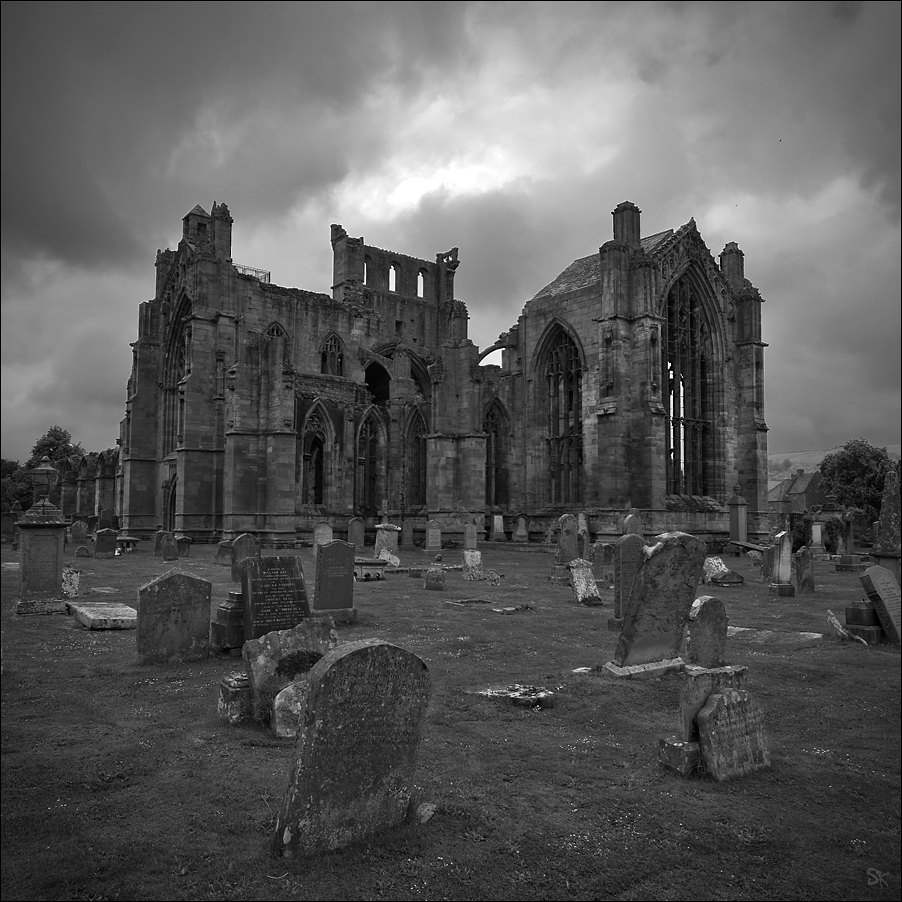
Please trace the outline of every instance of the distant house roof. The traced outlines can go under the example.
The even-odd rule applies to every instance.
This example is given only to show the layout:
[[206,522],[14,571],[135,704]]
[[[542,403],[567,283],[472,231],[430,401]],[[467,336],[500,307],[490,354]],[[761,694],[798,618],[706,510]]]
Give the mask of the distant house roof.
[[[591,255],[575,260],[550,283],[535,294],[534,298],[563,294],[582,289],[598,283],[601,278],[600,256],[597,252]],[[664,241],[675,233],[672,228],[641,239],[641,247],[645,253],[650,254]]]
[[775,503],[787,500],[791,488],[795,480],[795,477],[783,480],[773,487],[769,489],[767,499],[769,503]]
[[816,488],[821,479],[821,474],[816,471],[809,473],[803,473],[798,475],[792,480],[792,484],[789,490],[789,494],[803,494],[808,492],[812,488]]

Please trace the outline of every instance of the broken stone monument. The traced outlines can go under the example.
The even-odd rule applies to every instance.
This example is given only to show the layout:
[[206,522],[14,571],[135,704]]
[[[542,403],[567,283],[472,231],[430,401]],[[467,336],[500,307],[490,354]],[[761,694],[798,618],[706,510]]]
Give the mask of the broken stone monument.
[[381,551],[386,550],[394,556],[397,556],[400,527],[389,523],[386,522],[377,524],[374,551],[373,557],[379,559]]
[[796,552],[792,555],[793,567],[797,590],[799,594],[811,594],[815,593],[814,565],[813,557],[807,546],[803,546]]
[[428,590],[444,590],[445,582],[445,571],[440,565],[430,567],[426,572],[424,584],[424,588]]
[[683,668],[683,662],[678,656],[697,587],[702,575],[705,547],[703,540],[685,533],[671,532],[657,536],[653,545],[646,546],[642,552],[644,559],[635,576],[623,624],[612,661],[605,665],[606,671],[621,676]]
[[601,606],[603,602],[600,596],[592,569],[591,561],[576,557],[567,564],[570,571],[570,581],[573,589],[575,600],[579,603],[591,606]]
[[770,766],[770,754],[762,710],[748,690],[724,688],[710,696],[698,715],[699,737],[702,757],[706,772],[719,782],[747,775]]
[[728,617],[722,602],[710,596],[701,596],[695,600],[690,611],[688,630],[688,655],[690,664],[705,668],[718,668],[724,666],[728,624]]
[[283,856],[316,855],[340,848],[401,824],[407,817],[431,689],[429,672],[423,661],[409,651],[377,639],[349,642],[328,653],[309,673],[309,687],[299,724],[295,760],[273,834],[273,850]]

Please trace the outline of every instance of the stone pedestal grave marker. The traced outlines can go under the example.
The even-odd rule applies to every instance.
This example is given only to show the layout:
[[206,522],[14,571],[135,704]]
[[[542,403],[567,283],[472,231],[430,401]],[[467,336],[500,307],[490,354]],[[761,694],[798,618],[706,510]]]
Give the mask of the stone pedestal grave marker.
[[[643,668],[642,672],[680,667],[684,664],[678,656],[697,586],[701,577],[705,555],[705,542],[681,531],[657,535],[655,543],[642,551],[645,559],[636,574],[630,594],[629,605],[624,614],[624,621],[612,661],[604,667],[615,675],[630,675],[637,668]],[[625,673],[624,668],[634,669]]]
[[298,735],[293,768],[277,820],[272,849],[285,856],[315,855],[345,846],[401,824],[407,816],[431,688],[430,673],[422,660],[407,650],[376,639],[346,643],[328,654],[310,670],[308,691]]
[[694,602],[690,611],[688,653],[689,663],[706,668],[721,668],[725,663],[725,657],[728,623],[728,617],[723,603],[717,599],[710,596],[702,596]]
[[245,639],[254,639],[274,630],[290,629],[311,616],[302,566],[300,558],[287,556],[272,556],[274,557],[245,558],[243,562],[242,584],[243,618]]
[[800,594],[811,594],[815,593],[814,565],[813,556],[807,547],[805,545],[792,555],[793,565],[797,589]]
[[579,603],[591,606],[601,606],[603,602],[599,594],[591,564],[588,560],[577,558],[569,562],[570,577],[575,599]]
[[232,580],[239,583],[242,579],[242,568],[244,561],[250,558],[260,559],[262,555],[260,544],[256,537],[247,533],[243,533],[232,542],[231,572]]
[[57,508],[43,499],[33,505],[15,525],[19,531],[19,599],[16,605],[16,614],[24,615],[39,614],[66,614],[66,605],[62,592],[63,560],[66,524]]
[[365,525],[363,519],[355,516],[348,521],[348,543],[354,546],[358,555],[361,552],[365,543]]
[[212,583],[204,579],[176,571],[170,572],[138,589],[137,644],[139,664],[164,663],[175,663],[206,658],[209,652]]
[[859,578],[869,600],[873,603],[881,625],[888,639],[895,644],[900,644],[900,630],[902,630],[902,610],[900,610],[900,586],[894,575],[886,568],[876,565],[867,569]]
[[462,552],[463,556],[463,579],[469,581],[477,581],[484,580],[485,576],[482,567],[481,552],[477,550],[470,550],[466,549]]
[[608,625],[610,629],[618,630],[622,627],[624,612],[628,602],[632,585],[636,574],[643,559],[642,552],[646,545],[645,539],[641,536],[633,533],[628,533],[618,538],[613,546],[614,588],[614,614]]
[[701,755],[707,772],[717,781],[723,781],[743,776],[770,766],[770,757],[762,710],[749,691],[725,688],[710,696],[698,715]]
[[353,545],[339,540],[334,541],[316,548],[314,605],[313,614],[326,613],[336,621],[354,623],[357,614],[353,601],[355,549]]
[[772,582],[769,588],[771,593],[783,597],[795,597],[795,588],[792,583],[792,539],[790,531],[782,531],[775,536],[776,544]]

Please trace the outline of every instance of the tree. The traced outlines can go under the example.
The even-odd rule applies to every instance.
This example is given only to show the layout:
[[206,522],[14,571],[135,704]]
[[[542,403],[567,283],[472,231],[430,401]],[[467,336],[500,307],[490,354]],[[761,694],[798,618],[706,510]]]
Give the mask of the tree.
[[876,448],[862,438],[849,440],[840,450],[827,455],[818,466],[823,477],[823,488],[826,493],[833,496],[840,505],[854,510],[857,517],[865,523],[871,523],[879,517],[886,474],[891,467],[899,468],[899,462],[891,460],[885,448]]
[[24,464],[24,469],[33,469],[39,465],[44,456],[48,457],[51,463],[55,464],[75,454],[84,453],[80,443],[73,443],[70,432],[55,424],[42,436],[37,441],[33,447],[30,459]]

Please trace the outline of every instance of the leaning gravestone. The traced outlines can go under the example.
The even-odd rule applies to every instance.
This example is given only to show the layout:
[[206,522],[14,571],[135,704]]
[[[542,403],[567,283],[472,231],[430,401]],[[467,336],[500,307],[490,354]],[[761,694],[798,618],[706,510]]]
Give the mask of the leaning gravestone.
[[431,687],[428,669],[422,660],[407,650],[376,639],[346,643],[322,658],[310,672],[305,708],[299,727],[294,766],[276,823],[272,849],[283,856],[314,855],[331,851],[401,824],[406,819],[412,795],[418,752],[422,741]]
[[705,668],[719,668],[724,666],[728,626],[728,618],[725,607],[721,601],[710,596],[702,596],[693,603],[690,613],[688,654],[690,663]]
[[218,543],[215,557],[213,562],[218,565],[231,566],[233,554],[232,553],[232,546],[233,544],[231,540],[225,540]]
[[638,534],[628,533],[618,538],[613,546],[614,586],[614,620],[622,620],[629,598],[632,585],[636,574],[642,561],[642,551],[646,544],[645,539]]
[[745,775],[770,766],[770,758],[762,711],[749,691],[725,688],[711,695],[697,716],[702,758],[708,773],[718,782]]
[[242,573],[242,594],[245,640],[254,639],[274,630],[290,629],[311,615],[300,558],[291,556],[273,556],[269,557],[249,557],[244,559]]
[[869,600],[873,603],[882,627],[888,638],[895,644],[900,644],[900,630],[902,630],[902,609],[900,609],[900,588],[899,583],[891,572],[886,568],[876,565],[867,569],[859,578]]
[[397,556],[400,527],[393,524],[385,523],[381,523],[376,525],[376,534],[373,558],[379,559],[381,551],[386,550],[394,556]]
[[570,514],[565,514],[558,519],[559,535],[554,564],[565,567],[571,560],[578,558],[578,521],[576,517]]
[[569,561],[568,567],[570,571],[571,582],[576,602],[591,606],[599,606],[603,603],[600,597],[590,561],[580,558]]
[[630,594],[629,604],[624,614],[624,621],[613,658],[613,664],[620,668],[673,660],[678,656],[696,589],[701,578],[706,547],[704,541],[687,533],[671,532],[657,536],[655,544],[644,550],[645,559],[636,574]]
[[163,561],[170,561],[177,560],[179,556],[177,543],[175,537],[172,533],[167,533],[162,537],[160,549]]
[[209,651],[212,583],[207,580],[176,571],[170,572],[138,589],[137,637],[136,635],[139,664],[170,663],[207,658]]
[[352,545],[359,550],[363,549],[365,542],[365,525],[363,519],[355,516],[348,521],[348,535],[347,542]]
[[353,545],[339,540],[335,540],[327,544],[317,547],[315,570],[314,614],[325,613],[336,619],[355,621],[356,615],[353,599],[355,550]]
[[239,535],[233,542],[231,549],[231,575],[234,582],[242,581],[242,563],[249,558],[260,559],[262,555],[260,543],[256,537],[247,533]]

